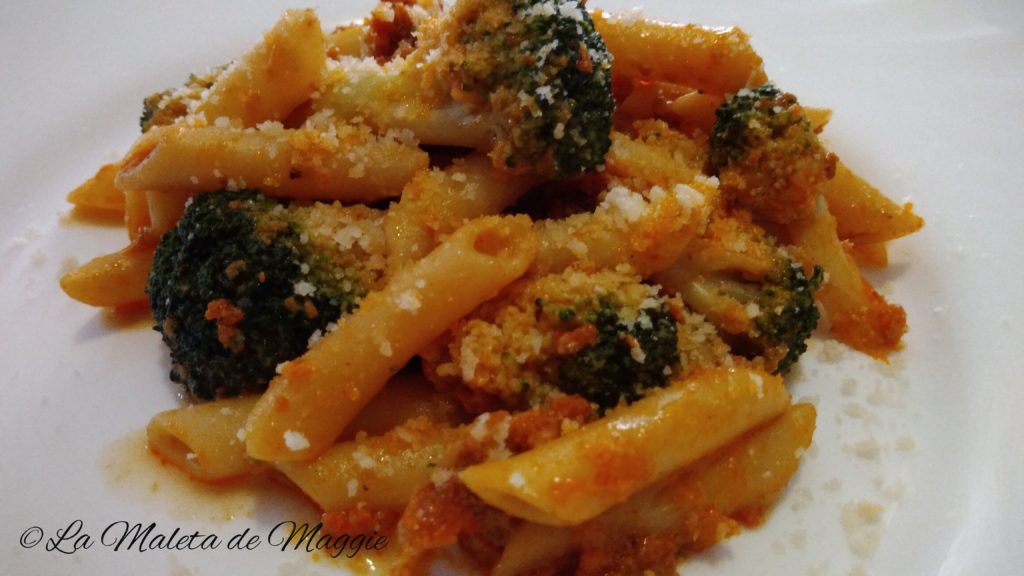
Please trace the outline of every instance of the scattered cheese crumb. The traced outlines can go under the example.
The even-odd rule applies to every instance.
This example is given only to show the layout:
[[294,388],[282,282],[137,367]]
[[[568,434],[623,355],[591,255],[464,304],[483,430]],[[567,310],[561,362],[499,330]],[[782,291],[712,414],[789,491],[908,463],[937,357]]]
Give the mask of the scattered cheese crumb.
[[305,297],[312,296],[316,291],[316,287],[312,283],[303,280],[298,282],[294,284],[294,292],[296,295]]
[[763,399],[765,395],[764,392],[764,382],[763,378],[759,375],[755,373],[751,373],[751,378],[756,388],[757,399]]
[[845,351],[844,346],[834,340],[825,340],[817,358],[823,362],[833,363],[838,361],[843,358]]
[[613,211],[618,211],[627,223],[635,223],[642,217],[646,209],[646,203],[643,196],[622,186],[616,186],[611,189],[606,196],[602,205]]
[[476,441],[481,441],[486,437],[487,429],[487,423],[490,417],[490,413],[485,412],[476,419],[470,429],[470,434]]
[[401,292],[395,299],[395,303],[399,309],[415,313],[421,308],[422,304],[419,298],[419,294],[416,290],[411,289]]
[[863,558],[870,557],[878,547],[881,537],[881,526],[884,509],[880,504],[869,502],[859,502],[844,505],[841,514],[842,525],[850,548],[853,553]]
[[435,487],[440,487],[449,481],[454,476],[454,472],[450,469],[446,468],[441,468],[434,471],[431,475],[431,481]]
[[373,459],[362,451],[361,447],[352,453],[353,458],[360,467],[364,469],[371,469],[375,467],[376,463]]
[[873,460],[877,460],[880,458],[881,450],[881,445],[875,438],[870,438],[852,445],[850,448],[853,454],[861,458]]
[[902,452],[907,452],[913,450],[915,447],[915,441],[913,437],[909,436],[902,436],[896,439],[895,444],[896,449]]
[[300,451],[309,448],[310,444],[307,438],[302,433],[291,430],[286,430],[283,434],[284,441],[287,448],[291,451]]

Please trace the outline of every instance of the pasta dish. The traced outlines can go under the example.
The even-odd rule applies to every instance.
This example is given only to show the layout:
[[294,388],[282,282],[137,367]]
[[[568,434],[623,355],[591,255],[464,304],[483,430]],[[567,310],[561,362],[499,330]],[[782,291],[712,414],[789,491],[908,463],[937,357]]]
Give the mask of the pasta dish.
[[887,242],[917,231],[924,221],[855,174],[819,139],[831,116],[772,83],[745,32],[606,14],[577,0],[383,0],[361,21],[326,29],[313,9],[291,9],[246,53],[143,100],[140,135],[122,160],[106,165],[68,197],[75,207],[123,214],[129,244],[67,273],[60,284],[72,299],[117,311],[149,310],[171,358],[170,380],[180,385],[188,404],[153,416],[147,430],[149,449],[199,482],[228,482],[260,475],[278,475],[318,504],[325,534],[388,534],[398,573],[417,573],[441,552],[456,548],[483,572],[497,574],[675,574],[679,559],[761,522],[795,472],[815,430],[815,407],[792,400],[784,378],[799,361],[812,334],[833,338],[882,361],[901,345],[907,315],[865,281],[860,269],[887,265]]

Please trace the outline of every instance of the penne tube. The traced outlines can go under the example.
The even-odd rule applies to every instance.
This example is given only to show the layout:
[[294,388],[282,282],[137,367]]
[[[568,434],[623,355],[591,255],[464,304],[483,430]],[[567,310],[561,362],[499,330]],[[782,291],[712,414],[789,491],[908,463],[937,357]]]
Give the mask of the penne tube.
[[318,345],[282,368],[254,410],[248,423],[247,448],[251,456],[263,460],[286,461],[307,459],[321,453],[333,443],[361,409],[380,391],[386,381],[427,345],[457,321],[524,273],[538,250],[530,219],[524,216],[510,217],[485,217],[471,221],[452,234],[433,252],[393,277],[382,290],[368,294],[355,312],[341,319],[338,330],[325,336]]
[[[218,481],[257,474],[271,467],[248,456],[245,445],[245,424],[258,399],[258,395],[215,401],[162,412],[152,419],[147,429],[149,447],[164,460],[199,480]],[[404,373],[395,377],[354,420],[344,436],[348,440],[357,434],[382,435],[411,419],[420,418],[444,426],[458,423],[460,413],[452,400],[438,392],[420,375]],[[343,490],[344,481],[334,487]],[[323,469],[329,468],[331,464],[324,464]]]
[[445,425],[459,425],[464,419],[464,415],[456,400],[449,395],[438,391],[419,371],[403,371],[391,379],[378,395],[373,398],[363,410],[359,412],[345,430],[340,439],[349,441],[358,435],[379,436],[412,419],[423,418],[433,423]]
[[564,219],[539,221],[536,226],[541,248],[530,272],[533,277],[560,272],[573,265],[586,269],[614,268],[624,262],[642,276],[653,274],[668,267],[680,257],[690,240],[694,238],[706,221],[708,213],[707,195],[714,192],[697,192],[705,185],[694,183],[697,188],[686,185],[675,186],[669,191],[659,188],[649,190],[647,197],[624,188],[613,189],[593,213],[577,214]]
[[334,60],[344,56],[357,57],[362,57],[368,49],[365,41],[369,28],[363,23],[348,23],[336,27],[333,31],[324,34],[324,38],[327,55]]
[[614,57],[613,70],[614,75],[640,80],[660,80],[688,86],[703,92],[720,96],[733,93],[744,87],[761,85],[767,81],[762,65],[762,60],[752,48],[747,35],[737,28],[709,28],[691,24],[681,25],[610,15],[597,10],[593,15],[595,27]]
[[716,120],[716,112],[723,102],[721,97],[696,91],[691,91],[676,98],[669,102],[666,107],[668,113],[672,118],[675,124],[682,132],[689,133],[698,131],[704,134],[711,134]]
[[461,480],[485,502],[519,518],[547,525],[577,525],[598,515],[668,475],[726,444],[747,430],[782,413],[789,404],[789,396],[780,377],[745,368],[721,368],[706,371],[671,385],[576,431],[532,450],[504,460],[488,462],[467,468],[460,475]]
[[803,107],[804,114],[810,123],[812,130],[817,133],[820,133],[830,121],[832,116],[832,110],[825,108],[819,108]]
[[722,103],[723,97],[701,92],[692,88],[667,82],[653,81],[634,82],[629,88],[628,94],[616,108],[616,118],[619,124],[628,124],[637,120],[656,118],[666,121],[678,130],[686,134],[691,134],[698,131],[704,134],[711,134],[716,118],[716,110]]
[[505,546],[500,557],[491,572],[491,576],[518,576],[531,573],[542,568],[546,569],[555,566],[578,548],[571,530],[558,526],[551,526],[529,522],[523,522],[515,529]]
[[458,429],[430,425],[421,420],[410,422],[381,436],[343,442],[333,446],[313,461],[277,462],[276,467],[325,511],[339,511],[351,509],[361,504],[376,510],[402,510],[418,489],[430,482],[434,473],[449,469],[455,465],[461,446],[456,440],[461,433]]
[[[465,147],[485,151],[491,150],[494,133],[493,121],[485,114],[473,114],[462,102],[440,101],[428,108],[423,102],[424,79],[415,66],[408,66],[399,71],[378,66],[371,61],[342,59],[342,66],[334,70],[322,95],[313,101],[313,111],[328,111],[340,119],[360,118],[380,133],[392,130],[409,131],[422,143],[431,145]],[[350,65],[352,70],[346,70],[345,65]]]
[[197,106],[195,114],[204,117],[211,125],[220,117],[240,120],[243,126],[250,127],[265,121],[280,121],[286,118],[292,110],[310,98],[326,65],[325,45],[319,21],[313,9],[287,10],[275,26],[238,63],[231,66],[216,80],[205,99]]
[[829,210],[836,220],[838,238],[848,240],[858,243],[876,243],[895,239],[914,233],[923,227],[924,221],[914,213],[909,203],[900,206],[839,162],[836,167],[836,175],[823,186],[823,192],[828,204]]
[[126,190],[124,193],[125,199],[124,223],[130,242],[149,241],[155,240],[150,234],[151,221],[147,193],[143,190]]
[[115,179],[118,169],[118,163],[110,163],[100,168],[95,175],[68,194],[67,201],[78,207],[122,213],[125,211],[125,197],[124,192],[116,187]]
[[801,258],[806,266],[818,265],[825,271],[825,279],[814,297],[824,308],[829,324],[829,333],[854,348],[879,358],[885,358],[888,353],[898,349],[902,336],[906,331],[906,313],[900,306],[888,303],[862,276],[855,262],[838,237],[836,218],[832,216],[824,199],[820,198],[811,217],[790,225],[788,233],[796,255]]
[[215,401],[162,412],[152,418],[146,430],[149,448],[164,460],[187,473],[195,479],[205,481],[220,481],[254,475],[269,469],[269,465],[249,458],[244,446],[244,428],[246,420],[258,396],[250,396]]
[[846,246],[847,251],[854,260],[858,266],[872,268],[884,268],[888,266],[888,250],[886,242],[875,242],[873,243],[853,243]]
[[430,252],[441,240],[468,220],[482,216],[499,213],[528,191],[538,180],[528,176],[513,176],[494,168],[490,158],[476,154],[462,159],[457,159],[446,169],[419,172],[404,188],[400,201],[389,209],[386,221],[389,253],[389,265],[393,272]]
[[[706,154],[699,143],[681,134],[677,133],[670,145],[659,145],[645,141],[643,133],[635,138],[613,130],[611,137],[611,145],[606,158],[605,173],[622,178],[641,178],[650,185],[657,185],[668,189],[679,183],[693,183],[702,173],[703,166],[706,161]],[[657,130],[659,123],[644,123],[643,127],[652,126]],[[659,137],[666,140],[670,138],[667,133]]]
[[288,130],[278,126],[255,130],[242,130],[226,127],[192,127],[177,125],[152,128],[138,140],[122,164],[116,183],[127,190],[147,190],[197,193],[222,189],[259,188],[268,196],[297,199],[337,200],[347,203],[370,202],[399,195],[404,185],[419,171],[428,167],[428,156],[421,150],[388,137],[374,136],[367,128],[346,125],[332,126],[335,130],[322,131],[311,128]]
[[185,212],[188,200],[195,194],[189,191],[146,191],[146,200],[150,221],[148,233],[150,237],[158,239],[167,231],[175,226]]
[[796,404],[779,416],[688,467],[680,470],[593,519],[570,530],[528,522],[522,524],[514,531],[493,571],[494,576],[509,576],[528,573],[539,568],[555,566],[577,552],[586,543],[614,540],[621,542],[625,537],[658,534],[682,534],[689,551],[705,547],[730,534],[729,530],[720,528],[720,524],[732,522],[732,518],[758,519],[786,486],[796,471],[803,452],[810,445],[815,427],[816,412],[812,404]]
[[60,282],[61,288],[71,297],[86,304],[98,307],[109,307],[148,303],[146,287],[155,249],[154,243],[146,241],[138,241],[117,252],[97,257],[61,277]]
[[709,509],[726,516],[741,515],[745,518],[757,518],[785,487],[796,470],[802,453],[810,444],[815,427],[816,411],[812,404],[796,404],[772,420],[746,434],[688,468],[681,470],[649,489],[580,528],[596,528],[622,534],[643,534],[655,532],[678,532],[696,514],[706,513]]

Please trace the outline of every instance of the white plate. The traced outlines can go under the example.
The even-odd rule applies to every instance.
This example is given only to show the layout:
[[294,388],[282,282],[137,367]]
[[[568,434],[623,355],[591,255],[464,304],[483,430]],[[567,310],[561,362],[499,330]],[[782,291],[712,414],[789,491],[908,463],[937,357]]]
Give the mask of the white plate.
[[[845,161],[896,199],[911,196],[928,225],[922,233],[893,245],[893,267],[874,279],[909,312],[907,347],[888,368],[848,352],[828,362],[835,349],[817,344],[793,386],[796,395],[815,398],[820,413],[814,448],[770,521],[689,562],[687,574],[1019,574],[1024,564],[1024,462],[1018,445],[1024,438],[1023,352],[1024,234],[1020,181],[1024,122],[1024,9],[1004,3],[847,0],[801,4],[734,1],[697,3],[649,2],[646,13],[660,18],[745,27],[765,61],[769,75],[807,104],[836,110],[826,138]],[[175,495],[182,487],[144,472],[139,462],[123,462],[123,439],[142,428],[153,413],[177,405],[159,335],[144,328],[116,331],[95,311],[70,301],[57,287],[57,276],[69,265],[121,246],[123,231],[64,222],[64,194],[132,143],[141,98],[156,89],[177,84],[191,71],[235,57],[273,23],[288,1],[189,2],[8,2],[0,6],[0,53],[4,85],[0,98],[0,379],[0,556],[10,574],[285,574],[300,568],[337,574],[333,567],[263,546],[254,551],[113,551],[97,543],[72,555],[19,544],[25,531],[38,526],[48,538],[78,518],[95,541],[107,525],[121,520],[228,536],[247,528],[259,534],[280,521],[309,515],[308,507],[225,494],[226,504]],[[325,22],[367,13],[366,0],[321,8]],[[878,522],[850,530],[858,503],[879,504]],[[629,3],[593,0],[592,5],[618,10]]]

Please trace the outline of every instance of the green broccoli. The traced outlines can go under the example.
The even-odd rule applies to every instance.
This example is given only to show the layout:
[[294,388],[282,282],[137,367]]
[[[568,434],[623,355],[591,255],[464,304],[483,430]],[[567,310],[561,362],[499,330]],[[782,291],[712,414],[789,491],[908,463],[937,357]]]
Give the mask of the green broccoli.
[[143,133],[155,126],[169,125],[178,119],[187,115],[191,106],[196,105],[203,95],[214,83],[226,66],[222,66],[201,74],[191,74],[183,86],[154,93],[143,100],[143,109],[140,119],[140,126]]
[[609,147],[614,100],[611,90],[611,58],[587,11],[579,0],[459,0],[430,26],[419,27],[416,49],[405,58],[375,68],[370,64],[355,67],[358,73],[339,75],[313,104],[315,110],[324,110],[345,118],[359,118],[379,130],[408,129],[424,144],[469,147],[489,153],[496,167],[509,171],[566,176],[599,168]]
[[[367,228],[352,223],[362,217],[375,226],[380,224],[376,211],[363,207],[343,208],[338,205],[284,206],[253,191],[224,191],[199,195],[192,200],[180,222],[159,240],[147,288],[156,324],[170,350],[172,361],[171,379],[184,384],[190,394],[203,399],[232,396],[264,390],[280,363],[301,355],[314,340],[356,306],[376,276],[362,262],[373,260],[355,239],[370,247],[365,236]],[[345,229],[330,228],[327,222],[341,222]],[[338,240],[347,234],[349,242]]]
[[532,166],[553,162],[556,171],[565,174],[591,170],[603,164],[604,156],[610,145],[610,132],[614,101],[611,91],[611,58],[589,15],[581,3],[574,0],[509,0],[498,2],[464,0],[456,8],[472,16],[452,19],[458,26],[449,39],[462,46],[459,50],[452,50],[446,62],[454,84],[461,91],[488,98],[492,109],[507,129],[502,133],[501,159],[507,167]]
[[770,83],[753,89],[743,89],[719,107],[710,140],[710,164],[720,179],[724,196],[734,206],[749,210],[757,217],[771,223],[789,223],[808,215],[821,191],[820,186],[834,176],[837,158],[823,148],[795,96],[780,91]]
[[806,341],[817,326],[819,315],[813,296],[823,279],[823,271],[816,266],[809,275],[775,239],[742,212],[733,215],[715,214],[702,235],[691,242],[682,258],[669,269],[656,275],[654,279],[669,291],[679,294],[686,305],[705,317],[718,331],[734,353],[763,360],[766,369],[785,374],[806,350]]
[[717,320],[726,333],[730,332],[730,321],[725,318],[732,310],[742,310],[750,320],[741,331],[725,337],[735,351],[751,357],[763,357],[775,373],[785,374],[806,350],[806,341],[817,326],[819,318],[819,312],[813,300],[813,293],[822,281],[822,270],[817,266],[809,278],[800,265],[787,258],[781,258],[776,266],[759,281],[753,282],[722,275],[708,275],[695,280],[684,296],[684,300],[697,311],[706,314],[714,324]]
[[609,270],[585,271],[570,269],[562,272],[525,280],[483,305],[422,354],[425,374],[437,384],[477,401],[484,397],[514,407],[542,404],[554,394],[579,394],[602,410],[639,399],[650,389],[666,385],[672,379],[684,377],[697,370],[726,363],[729,351],[710,324],[698,315],[687,312],[680,298],[665,296],[638,277]]
[[568,318],[564,323],[593,326],[596,332],[593,342],[574,353],[561,358],[557,365],[556,386],[566,392],[579,395],[596,404],[603,410],[616,405],[621,401],[631,402],[642,397],[647,389],[664,386],[680,362],[677,324],[664,301],[652,308],[644,309],[637,321],[627,322],[620,315],[621,306],[613,296],[601,296],[596,300],[586,300],[571,308],[564,308],[558,312],[559,319]]

